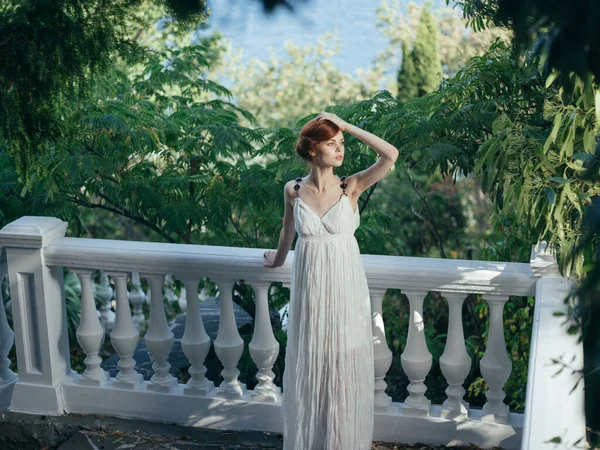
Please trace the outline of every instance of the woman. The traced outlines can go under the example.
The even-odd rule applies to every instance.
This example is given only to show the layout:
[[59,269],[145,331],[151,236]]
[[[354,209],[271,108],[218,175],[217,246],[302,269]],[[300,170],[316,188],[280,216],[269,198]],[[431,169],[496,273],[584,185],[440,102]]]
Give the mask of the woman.
[[[374,412],[374,376],[370,300],[367,281],[354,232],[358,228],[360,220],[357,202],[362,192],[381,179],[395,163],[399,152],[395,147],[376,136],[344,121],[336,115],[323,112],[302,127],[296,148],[297,153],[310,164],[309,175],[286,183],[284,190],[285,212],[277,251],[266,251],[264,267],[273,268],[283,265],[296,231],[299,235],[296,245],[290,287],[290,303],[288,313],[288,336],[283,383],[282,407],[284,435],[284,450],[368,450],[371,446]],[[339,179],[332,169],[342,166],[344,155],[344,130],[360,139],[381,156],[369,169]]]

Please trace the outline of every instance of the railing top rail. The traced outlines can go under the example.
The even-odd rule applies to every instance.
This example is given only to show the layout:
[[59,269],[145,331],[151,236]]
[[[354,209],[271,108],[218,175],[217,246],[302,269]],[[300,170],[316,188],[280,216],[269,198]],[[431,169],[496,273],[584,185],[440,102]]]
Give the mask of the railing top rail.
[[[206,276],[216,279],[226,277],[249,280],[254,283],[279,281],[289,285],[294,251],[290,251],[284,265],[275,269],[267,269],[262,266],[264,249],[206,245],[195,245],[62,237],[43,248],[44,260],[47,265],[129,272],[136,271],[145,274],[173,274],[180,278]],[[529,264],[517,263],[377,255],[361,255],[371,289],[394,288],[424,292],[432,290],[444,292],[478,293],[498,295],[535,295],[535,278]]]

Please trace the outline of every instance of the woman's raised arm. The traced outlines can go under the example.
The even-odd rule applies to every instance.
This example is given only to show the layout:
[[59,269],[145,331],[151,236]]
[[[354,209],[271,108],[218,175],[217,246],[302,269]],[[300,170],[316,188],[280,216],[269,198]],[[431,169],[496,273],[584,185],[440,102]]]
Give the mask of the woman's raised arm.
[[334,114],[325,112],[318,115],[314,120],[329,120],[337,125],[342,131],[347,132],[358,138],[375,151],[380,157],[374,164],[369,167],[346,178],[346,182],[349,190],[357,197],[368,188],[383,178],[389,171],[396,161],[399,155],[398,149],[386,141],[371,133],[356,126],[346,122]]

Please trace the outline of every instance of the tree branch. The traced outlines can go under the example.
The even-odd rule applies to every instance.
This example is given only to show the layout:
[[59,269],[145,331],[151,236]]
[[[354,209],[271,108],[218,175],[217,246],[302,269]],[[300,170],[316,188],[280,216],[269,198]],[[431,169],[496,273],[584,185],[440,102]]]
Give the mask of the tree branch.
[[404,164],[401,164],[404,170],[406,175],[414,190],[424,204],[429,214],[430,220],[433,226],[434,232],[438,240],[439,244],[440,251],[442,258],[447,258],[443,248],[443,242],[438,230],[438,228],[434,218],[433,214],[429,205],[425,198],[423,197],[418,189],[409,173]]
[[251,241],[250,237],[245,234],[239,227],[230,215],[229,218],[229,219],[238,233],[240,235],[244,238],[246,239],[246,244],[249,246],[251,246]]
[[370,188],[369,186],[367,197],[364,201],[362,205],[362,207],[359,212],[359,214],[362,214],[368,203],[370,198],[374,191],[378,183],[379,182],[375,182]]
[[[114,213],[120,215],[124,216],[154,231],[164,238],[167,241],[171,243],[178,243],[176,241],[163,231],[159,228],[153,225],[145,219],[141,217],[135,215],[125,209],[120,210],[112,207],[101,204],[91,203],[85,202],[75,197],[72,197],[72,201],[76,204],[82,206],[92,209],[97,208],[103,209]],[[110,202],[104,195],[100,194],[101,197]]]

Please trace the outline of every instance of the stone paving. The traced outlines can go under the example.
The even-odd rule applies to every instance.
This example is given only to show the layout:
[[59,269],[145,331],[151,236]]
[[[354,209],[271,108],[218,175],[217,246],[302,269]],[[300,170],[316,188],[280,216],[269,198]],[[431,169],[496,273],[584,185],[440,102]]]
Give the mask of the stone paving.
[[[142,450],[232,450],[268,449],[279,450],[283,448],[283,438],[281,434],[264,432],[222,430],[182,426],[178,425],[91,415],[70,414],[62,416],[39,416],[4,411],[0,416],[0,449],[5,450],[123,450],[127,449]],[[371,450],[423,450],[444,449],[446,446],[431,446],[420,444],[410,445],[379,442],[373,442]],[[477,446],[455,446],[451,449],[478,450]]]

